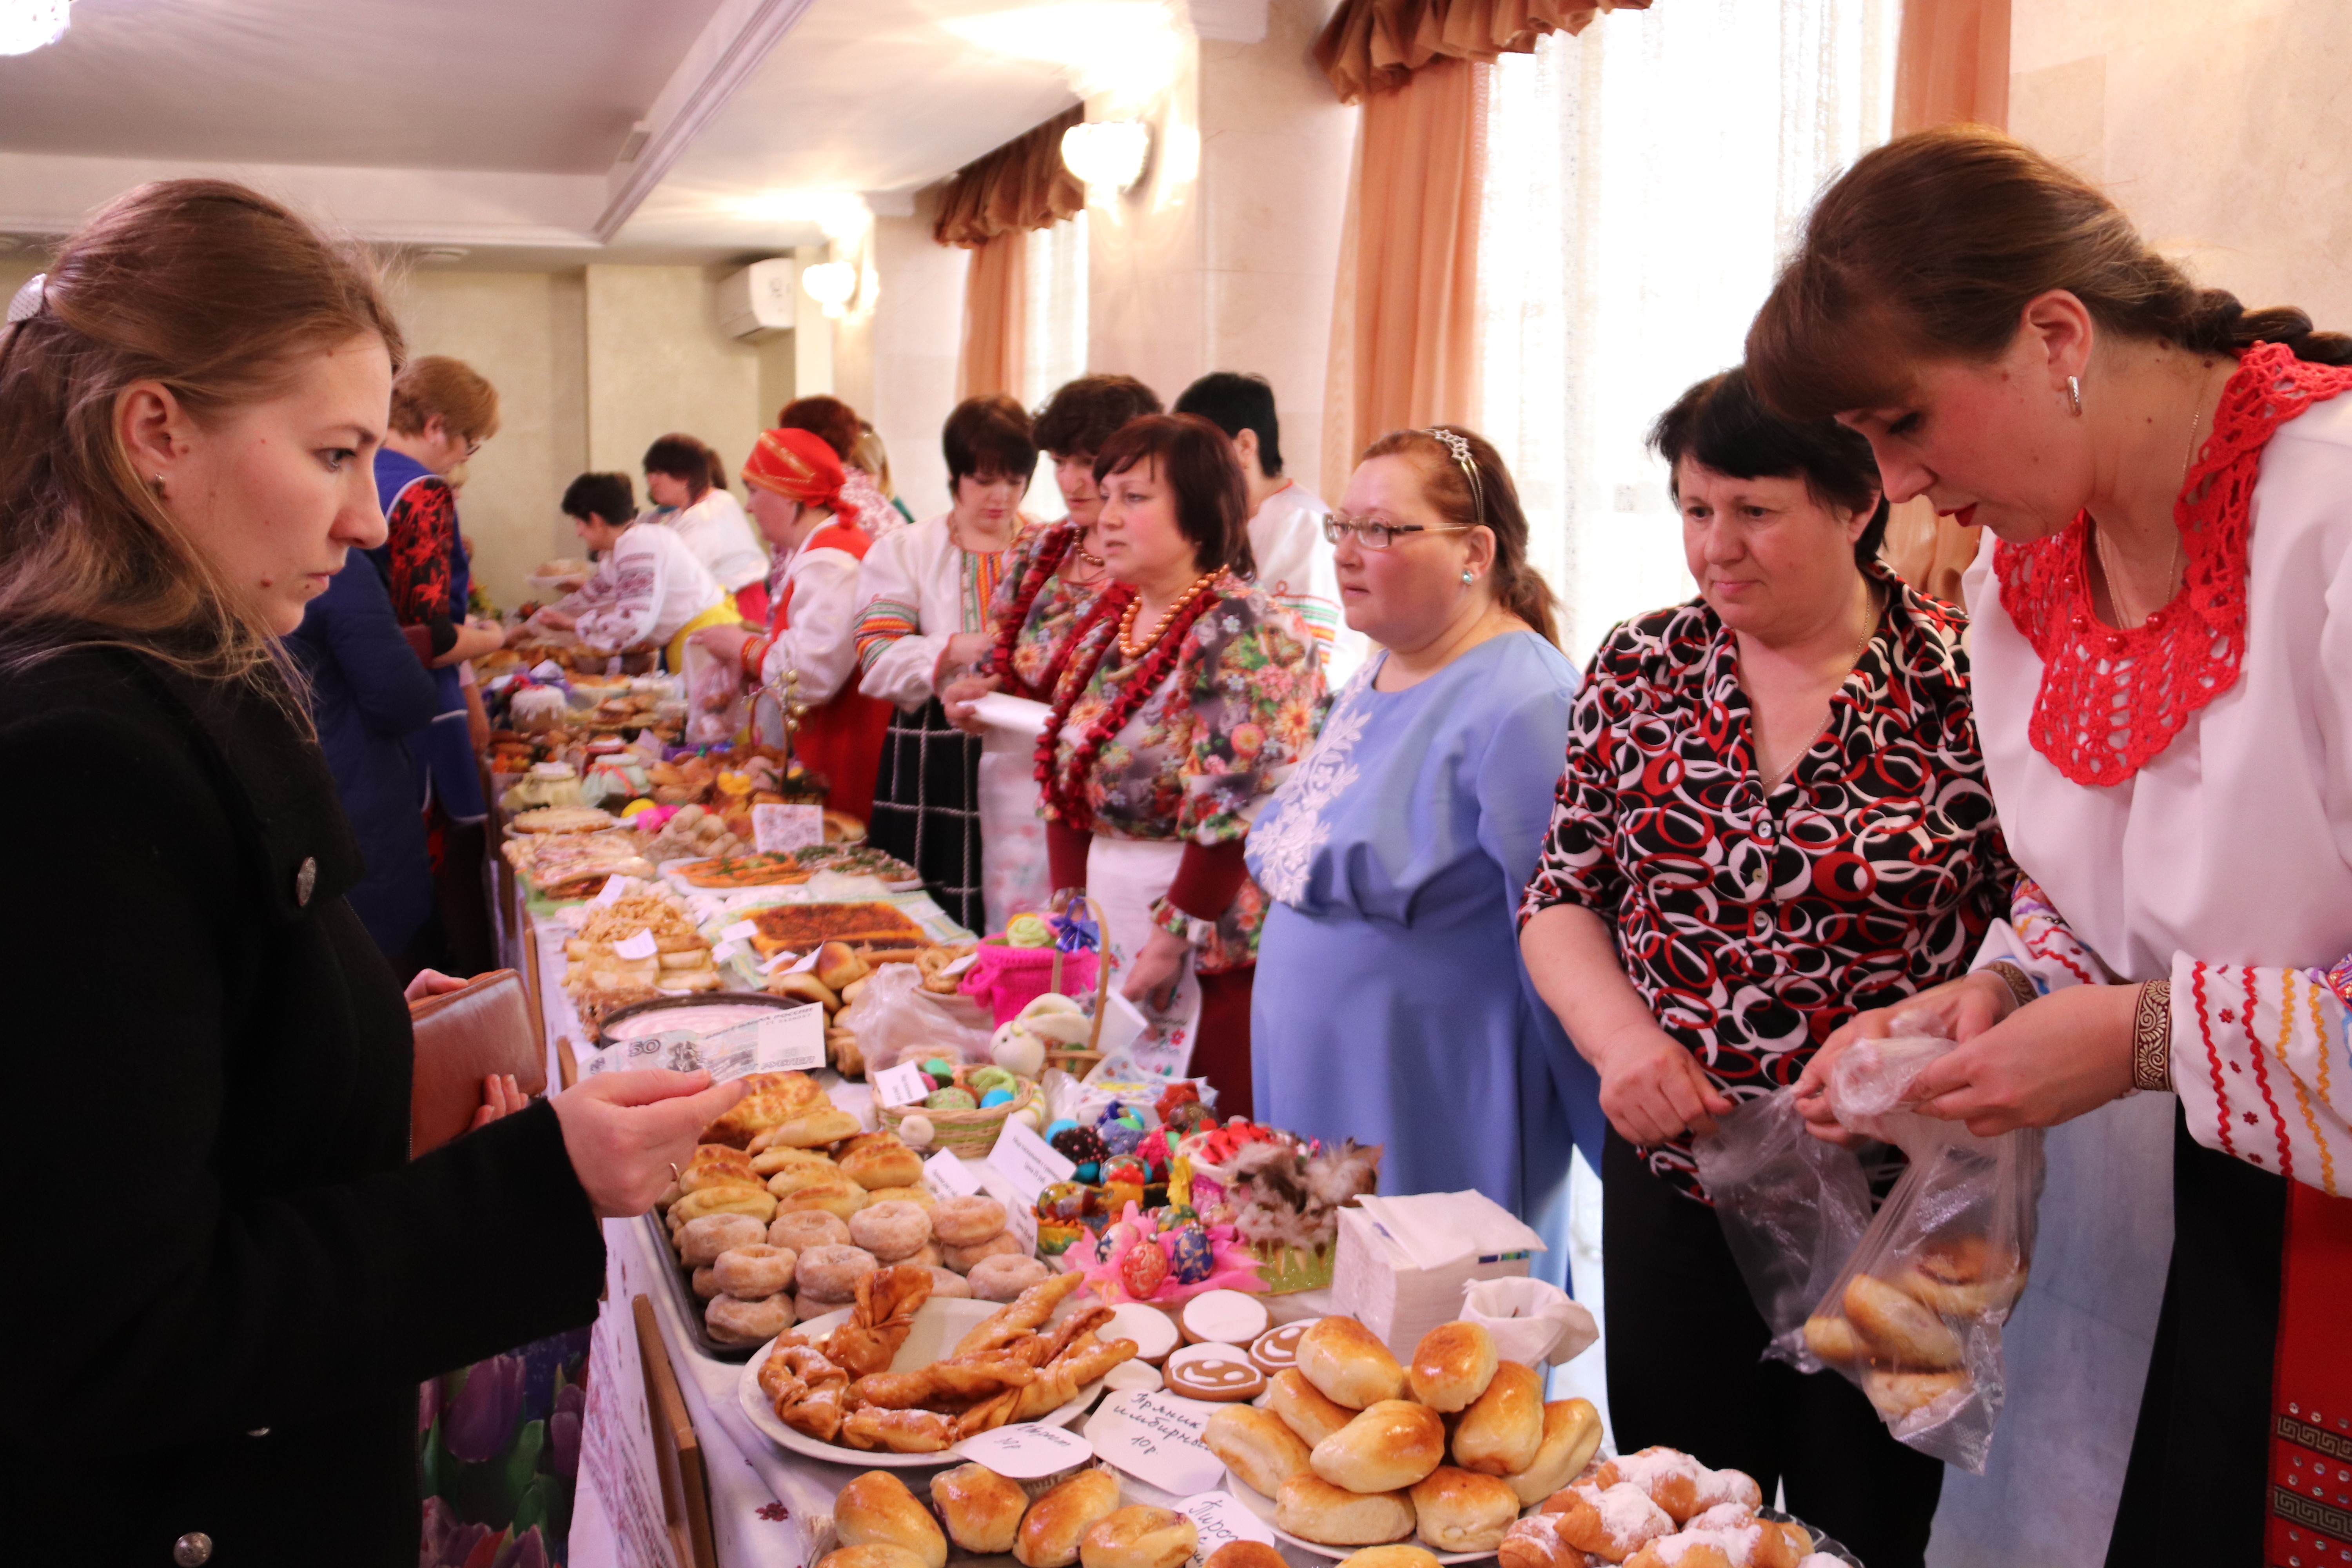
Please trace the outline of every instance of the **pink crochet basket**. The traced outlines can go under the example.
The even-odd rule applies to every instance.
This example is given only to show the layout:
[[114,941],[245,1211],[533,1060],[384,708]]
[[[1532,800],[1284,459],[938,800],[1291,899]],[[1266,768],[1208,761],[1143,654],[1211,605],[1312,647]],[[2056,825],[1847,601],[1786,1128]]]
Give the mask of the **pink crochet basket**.
[[1012,1021],[1030,1002],[1056,987],[1055,972],[1059,969],[1059,986],[1064,994],[1096,987],[1098,960],[1094,952],[1065,954],[1051,946],[1029,949],[1009,947],[1002,934],[983,937],[978,944],[976,961],[960,982],[960,990],[990,1009],[998,1026]]

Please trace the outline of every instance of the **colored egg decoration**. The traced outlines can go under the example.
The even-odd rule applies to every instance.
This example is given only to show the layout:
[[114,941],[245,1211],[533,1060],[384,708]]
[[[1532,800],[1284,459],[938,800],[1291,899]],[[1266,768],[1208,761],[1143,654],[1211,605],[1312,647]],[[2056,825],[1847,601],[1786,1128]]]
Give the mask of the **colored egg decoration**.
[[926,1098],[924,1104],[927,1109],[934,1110],[968,1110],[977,1109],[977,1102],[969,1091],[960,1088],[950,1087],[938,1089]]
[[982,1097],[980,1102],[980,1109],[988,1109],[1010,1103],[1013,1098],[1013,1091],[1003,1088],[994,1088],[987,1090]]
[[1090,1162],[1076,1166],[1074,1174],[1076,1181],[1090,1185],[1099,1184],[1100,1176],[1100,1167],[1098,1163]]
[[1171,1272],[1170,1261],[1158,1246],[1147,1238],[1130,1247],[1119,1264],[1120,1283],[1130,1296],[1146,1300],[1153,1296],[1166,1281]]
[[1157,1228],[1163,1233],[1197,1226],[1201,1223],[1196,1210],[1189,1205],[1174,1205],[1161,1210],[1157,1215]]
[[1198,1284],[1209,1278],[1216,1267],[1213,1246],[1207,1232],[1195,1226],[1174,1231],[1168,1240],[1170,1271],[1180,1285]]
[[1055,1120],[1045,1129],[1045,1135],[1050,1145],[1066,1131],[1075,1130],[1077,1125],[1075,1121],[1066,1118]]
[[[1098,1164],[1109,1155],[1102,1139],[1094,1130],[1072,1124],[1049,1136],[1048,1142],[1056,1152],[1078,1165]],[[1082,1174],[1080,1180],[1093,1180]]]
[[1080,1184],[1070,1182],[1050,1184],[1042,1191],[1034,1207],[1039,1217],[1075,1223],[1084,1217],[1094,1205],[1095,1195]]
[[1108,1151],[1114,1155],[1130,1155],[1143,1141],[1144,1134],[1141,1129],[1129,1126],[1123,1122],[1112,1122],[1099,1129],[1099,1134]]
[[953,1076],[953,1066],[942,1058],[933,1058],[923,1062],[920,1070],[928,1076],[940,1079],[951,1079]]
[[1129,1185],[1140,1187],[1148,1184],[1148,1172],[1142,1162],[1130,1154],[1113,1155],[1102,1163],[1101,1180],[1105,1184],[1112,1186]]
[[1017,1082],[1013,1074],[1002,1066],[988,1066],[973,1070],[967,1075],[967,1086],[975,1091],[984,1095],[992,1090],[1002,1089],[1009,1093],[1017,1089]]

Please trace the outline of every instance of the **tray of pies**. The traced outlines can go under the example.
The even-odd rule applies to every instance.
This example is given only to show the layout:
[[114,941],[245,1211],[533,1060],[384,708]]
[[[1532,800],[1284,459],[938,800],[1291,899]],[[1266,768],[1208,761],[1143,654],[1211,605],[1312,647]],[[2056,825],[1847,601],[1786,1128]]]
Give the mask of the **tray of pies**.
[[828,941],[844,942],[869,959],[897,957],[911,961],[917,952],[930,944],[930,939],[914,919],[887,901],[865,901],[776,905],[748,915],[755,929],[751,942],[764,958],[786,952],[803,952]]
[[761,1348],[745,1366],[738,1383],[739,1404],[754,1426],[791,1452],[835,1463],[898,1468],[952,1464],[961,1440],[997,1427],[1025,1423],[1066,1426],[1087,1409],[1102,1388],[1103,1373],[1137,1352],[1132,1340],[1100,1341],[1112,1312],[1090,1297],[1080,1304],[1084,1276],[1065,1273],[1033,1286],[1010,1303],[931,1296],[932,1272],[903,1264],[861,1278],[856,1307],[806,1321]]
[[650,880],[655,868],[640,856],[638,835],[625,831],[543,834],[508,838],[500,847],[501,854],[541,896],[553,900],[591,897],[615,873]]

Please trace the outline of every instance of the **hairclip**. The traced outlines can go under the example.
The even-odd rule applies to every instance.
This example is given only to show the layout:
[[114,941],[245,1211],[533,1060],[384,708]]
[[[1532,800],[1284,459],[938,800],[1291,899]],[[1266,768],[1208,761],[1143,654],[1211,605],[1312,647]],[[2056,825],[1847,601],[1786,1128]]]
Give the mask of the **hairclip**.
[[5,324],[13,325],[43,313],[47,304],[46,290],[47,273],[35,274],[16,293],[10,300],[5,312]]
[[1467,441],[1459,431],[1442,426],[1433,426],[1422,432],[1441,442],[1465,475],[1473,500],[1474,520],[1478,523],[1484,523],[1483,489],[1478,469]]

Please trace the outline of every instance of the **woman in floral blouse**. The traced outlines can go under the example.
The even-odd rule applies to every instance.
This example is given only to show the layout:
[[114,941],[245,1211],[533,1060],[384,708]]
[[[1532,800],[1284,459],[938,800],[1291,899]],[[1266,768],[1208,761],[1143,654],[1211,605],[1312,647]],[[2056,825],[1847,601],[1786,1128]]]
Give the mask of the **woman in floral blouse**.
[[1243,580],[1250,569],[1245,483],[1228,440],[1213,425],[1192,416],[1150,416],[1127,424],[1098,453],[1094,473],[1105,497],[1097,530],[1111,582],[1071,632],[1071,655],[1055,685],[1037,760],[1056,887],[1085,887],[1103,907],[1122,995],[1144,1008],[1150,1024],[1112,1069],[1206,1077],[1217,1091],[1220,1116],[1250,1113],[1249,987],[1265,903],[1242,858],[1250,824],[1310,741],[1322,692],[1318,660],[1306,626]]
[[1536,985],[1601,1076],[1601,1105],[1612,1126],[1603,1152],[1604,1258],[1612,1421],[1622,1450],[1665,1441],[1787,1489],[1789,1508],[1878,1568],[1921,1564],[1944,1467],[1893,1440],[1859,1389],[1832,1371],[1808,1374],[1758,1358],[1769,1338],[1696,1178],[1689,1142],[1738,1103],[1794,1082],[1819,1046],[1861,1008],[1885,1005],[1964,973],[1985,931],[2005,908],[2013,872],[1983,776],[1958,612],[1913,592],[1875,562],[1886,512],[1867,442],[1828,419],[1796,425],[1766,413],[1736,370],[1694,386],[1660,420],[1652,440],[1669,463],[1697,599],[1621,624],[1601,645],[1575,704],[1549,841],[1522,904],[1522,949]]

